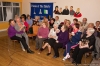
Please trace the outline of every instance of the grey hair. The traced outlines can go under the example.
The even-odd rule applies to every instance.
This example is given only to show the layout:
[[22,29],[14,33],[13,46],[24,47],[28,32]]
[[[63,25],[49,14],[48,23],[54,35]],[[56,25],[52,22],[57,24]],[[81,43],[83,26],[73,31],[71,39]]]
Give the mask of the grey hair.
[[95,31],[94,28],[88,28],[88,30],[92,35]]
[[58,27],[58,24],[53,24],[53,28],[54,26]]

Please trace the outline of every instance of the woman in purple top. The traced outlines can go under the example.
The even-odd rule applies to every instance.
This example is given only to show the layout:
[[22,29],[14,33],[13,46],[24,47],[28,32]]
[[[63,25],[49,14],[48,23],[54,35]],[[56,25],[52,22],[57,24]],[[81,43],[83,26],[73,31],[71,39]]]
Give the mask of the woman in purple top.
[[59,56],[59,54],[58,49],[64,47],[65,44],[69,42],[69,36],[68,27],[65,25],[64,24],[61,28],[61,31],[56,35],[58,35],[58,39],[56,41],[53,45],[54,53],[55,53],[54,58],[60,57]]
[[48,38],[49,30],[49,29],[46,22],[42,22],[42,26],[39,28],[36,40],[36,50],[43,48],[42,47],[43,41]]
[[17,40],[21,42],[25,49],[26,51],[27,49],[27,53],[34,53],[34,52],[30,50],[24,39],[16,36],[16,34],[20,34],[24,32],[23,30],[22,32],[22,30],[24,26],[21,27],[19,32],[15,30],[14,25],[15,27],[15,23],[13,19],[10,19],[9,22],[8,35],[9,36],[11,40]]

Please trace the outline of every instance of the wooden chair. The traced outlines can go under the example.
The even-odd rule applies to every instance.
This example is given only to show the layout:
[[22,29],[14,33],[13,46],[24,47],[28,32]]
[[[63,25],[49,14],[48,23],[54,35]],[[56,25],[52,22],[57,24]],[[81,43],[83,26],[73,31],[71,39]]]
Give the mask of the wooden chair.
[[38,32],[39,26],[35,25],[32,26],[33,30],[33,34],[28,34],[28,38],[29,37],[33,38],[33,36],[37,36]]
[[8,39],[8,51],[10,55],[10,48],[12,47],[10,47],[13,43],[14,47],[13,45],[14,51],[15,52],[16,47],[15,46],[16,42],[17,42],[19,41],[15,40]]

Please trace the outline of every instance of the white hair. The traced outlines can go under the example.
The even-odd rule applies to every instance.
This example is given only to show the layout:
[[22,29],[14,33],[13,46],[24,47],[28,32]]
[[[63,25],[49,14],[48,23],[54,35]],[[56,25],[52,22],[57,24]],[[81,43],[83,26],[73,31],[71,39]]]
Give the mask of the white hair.
[[92,35],[95,31],[94,28],[88,28],[88,30]]
[[58,24],[53,24],[53,28],[54,26],[58,27]]

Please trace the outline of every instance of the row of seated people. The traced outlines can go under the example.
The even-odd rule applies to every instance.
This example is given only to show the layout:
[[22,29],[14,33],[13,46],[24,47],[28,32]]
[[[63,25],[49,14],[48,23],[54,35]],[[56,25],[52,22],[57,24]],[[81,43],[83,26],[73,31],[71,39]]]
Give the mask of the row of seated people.
[[[92,23],[87,24],[87,22],[83,22],[85,23],[83,24],[82,25],[80,21],[79,23],[77,19],[73,19],[74,22],[71,24],[70,20],[65,19],[64,22],[63,26],[62,24],[59,24],[59,21],[55,21],[55,23],[51,26],[54,26],[50,29],[50,33],[49,31],[47,19],[45,19],[45,21],[44,19],[42,23],[41,23],[37,33],[36,44],[36,50],[39,50],[39,52],[43,51],[47,45],[49,52],[46,54],[49,55],[51,54],[51,47],[53,48],[55,55],[54,53],[54,58],[60,57],[59,56],[59,54],[58,49],[62,47],[62,48],[66,48],[65,55],[66,56],[62,59],[64,60],[68,58],[70,58],[70,54],[69,54],[71,47],[77,44],[77,47],[76,47],[72,56],[73,60],[76,64],[80,64],[81,62],[81,61],[83,54],[89,51],[93,51],[95,46],[95,36],[98,36],[100,23],[98,20],[96,23],[96,27],[94,27],[94,24]],[[26,41],[26,45],[28,46],[28,50],[27,50],[29,53],[29,46],[28,37],[25,31],[26,27],[25,29],[25,26],[21,23],[19,18],[16,19],[17,28],[16,25],[14,27],[17,32],[13,34],[21,38],[24,37]],[[88,45],[84,46],[81,45],[81,43],[82,39],[88,40],[89,41]],[[22,22],[24,20],[25,23],[25,19],[23,16],[22,18]],[[85,19],[84,17],[83,21],[87,21],[86,17]],[[43,47],[42,45],[44,40],[45,40],[44,44],[45,43]],[[21,41],[21,42],[24,47],[24,43],[22,43],[22,41],[20,40],[18,41]],[[10,33],[8,30],[8,34],[13,32],[10,31]],[[11,23],[12,23],[12,21],[8,21]],[[22,33],[18,33],[21,31],[22,31]],[[57,16],[56,18],[58,18]],[[95,30],[93,29],[95,28]],[[10,37],[12,37],[11,35]],[[16,40],[18,40],[17,38]],[[50,27],[50,24],[49,25]],[[34,34],[34,31],[33,32]],[[82,35],[82,38],[81,37]]]

